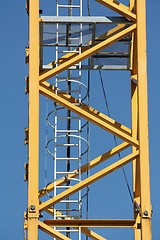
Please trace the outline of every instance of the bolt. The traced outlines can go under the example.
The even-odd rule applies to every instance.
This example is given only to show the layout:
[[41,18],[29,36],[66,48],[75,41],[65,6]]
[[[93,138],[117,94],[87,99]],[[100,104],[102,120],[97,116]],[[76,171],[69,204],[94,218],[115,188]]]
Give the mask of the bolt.
[[143,214],[145,215],[143,216],[148,216],[148,211],[146,209]]
[[33,205],[31,205],[30,208],[31,211],[34,211],[35,210],[35,206]]
[[41,212],[39,215],[39,218],[43,218],[43,214]]

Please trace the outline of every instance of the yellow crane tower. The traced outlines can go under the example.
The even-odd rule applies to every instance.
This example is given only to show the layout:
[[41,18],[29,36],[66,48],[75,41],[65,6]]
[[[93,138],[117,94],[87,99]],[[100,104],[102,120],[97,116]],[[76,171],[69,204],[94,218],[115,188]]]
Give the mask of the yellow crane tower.
[[[95,16],[82,16],[82,0],[62,0],[52,1],[56,10],[55,16],[44,16],[40,8],[39,0],[27,0],[26,7],[29,20],[29,46],[26,50],[26,61],[29,67],[26,83],[26,91],[28,95],[28,126],[25,130],[26,134],[25,142],[28,146],[28,162],[25,166],[26,170],[25,178],[28,183],[28,205],[24,223],[25,239],[30,240],[38,240],[43,232],[47,234],[46,240],[51,238],[65,240],[74,239],[72,240],[92,239],[103,240],[108,238],[96,232],[96,228],[133,228],[134,240],[151,240],[151,218],[152,212],[150,198],[149,153],[148,146],[148,122],[146,45],[146,0],[130,0],[128,6],[116,0],[96,0],[97,4],[114,11],[113,17]],[[132,162],[133,196],[133,219],[95,219],[85,218],[82,212],[82,190],[93,183],[122,167]],[[130,85],[131,117],[132,123],[130,128],[90,106],[82,97],[81,90],[85,85],[81,82],[82,72],[99,69],[104,70],[113,70],[118,69],[130,71]],[[88,152],[89,141],[84,139],[82,131],[84,120],[91,123],[121,139],[121,143],[97,157],[86,162],[81,161],[83,157],[82,145],[85,143]],[[46,151],[53,160],[54,175],[51,181],[41,188],[39,167],[40,161],[40,113],[41,105],[40,97],[45,97],[53,103],[54,110],[49,112],[46,118],[47,123],[51,129],[53,136],[46,140]],[[82,177],[84,173],[97,166],[124,150],[128,149],[125,156],[113,162],[100,170],[95,170],[94,174]],[[109,47],[119,43],[128,42],[126,52],[108,51]],[[52,59],[45,62],[45,47],[49,47]],[[114,60],[127,58],[127,64],[115,65]],[[106,59],[112,58],[112,64],[108,65]],[[99,26],[103,27],[99,36],[97,30]]]

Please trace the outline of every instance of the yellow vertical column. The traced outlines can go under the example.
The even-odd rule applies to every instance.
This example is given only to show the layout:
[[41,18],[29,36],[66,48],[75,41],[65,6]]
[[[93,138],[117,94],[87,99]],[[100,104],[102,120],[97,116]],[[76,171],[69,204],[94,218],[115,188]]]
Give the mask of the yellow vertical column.
[[39,75],[39,0],[30,0],[29,3],[29,144],[28,149],[29,153],[28,154],[29,158],[28,185],[28,240],[38,240],[38,221],[39,213],[38,204],[39,206],[38,197],[38,178],[39,174],[38,170],[39,160],[39,83],[38,79]]
[[[132,33],[132,39],[131,58],[131,99],[132,119],[132,135],[137,141],[138,139],[138,110],[138,94],[137,69],[137,41],[136,32]],[[133,161],[133,189],[134,209],[134,217],[136,221],[136,225],[137,227],[140,222],[140,216],[139,212],[140,202],[140,161],[139,157]],[[135,228],[134,231],[134,239],[137,240],[141,240],[141,229]],[[135,14],[135,0],[130,0],[130,11],[134,12]],[[135,152],[137,149],[133,146],[131,151]]]
[[150,191],[149,160],[148,136],[148,112],[147,89],[147,72],[146,49],[146,0],[137,0],[137,11],[136,9],[137,15],[137,55],[138,77],[138,90],[139,112],[139,131],[140,153],[140,180],[141,202],[141,240],[151,240],[151,210],[150,195]]
[[[136,63],[137,61],[136,52],[137,48],[136,47],[135,32],[132,36],[133,45],[132,48],[133,59],[131,75],[131,95],[132,115],[132,135],[137,141],[138,137],[138,102],[137,83],[137,67]],[[139,168],[140,170],[140,165],[139,157],[133,161],[133,188],[134,208],[134,217],[136,221],[137,225],[139,222],[139,217],[138,206],[140,206],[140,173]],[[141,240],[140,231],[140,229],[134,229],[134,239],[137,240]],[[134,153],[137,149],[133,145],[132,150]]]

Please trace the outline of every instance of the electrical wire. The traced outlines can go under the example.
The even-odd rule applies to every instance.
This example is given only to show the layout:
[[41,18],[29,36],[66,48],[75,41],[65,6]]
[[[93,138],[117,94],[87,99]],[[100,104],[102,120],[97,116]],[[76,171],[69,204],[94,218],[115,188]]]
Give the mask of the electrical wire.
[[[106,107],[108,116],[111,117],[109,105],[107,98],[107,95],[105,91],[103,80],[102,74],[100,69],[99,68],[99,72],[100,80],[101,84],[104,97]],[[128,179],[127,180],[127,176],[124,168],[122,165],[122,169],[125,180],[127,187],[132,203],[134,202],[131,190]],[[118,146],[117,139],[115,135],[113,135],[114,139],[115,145]],[[119,151],[118,154],[119,160],[121,159],[121,155]]]

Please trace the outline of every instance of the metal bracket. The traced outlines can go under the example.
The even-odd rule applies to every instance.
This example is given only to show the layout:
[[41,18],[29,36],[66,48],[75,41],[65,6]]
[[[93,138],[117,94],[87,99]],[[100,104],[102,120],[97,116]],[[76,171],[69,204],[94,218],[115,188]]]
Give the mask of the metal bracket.
[[36,213],[36,206],[35,205],[31,205],[29,209],[29,213]]
[[24,180],[25,182],[28,181],[28,163],[25,163],[24,166],[25,172],[24,176]]
[[24,129],[25,133],[25,138],[24,143],[26,146],[29,142],[29,128],[26,128]]
[[25,79],[26,85],[25,90],[25,94],[29,94],[29,76],[26,76]]
[[25,58],[25,62],[26,64],[29,63],[29,48],[27,46],[25,49],[25,53],[26,57]]
[[29,16],[29,0],[27,0],[26,3],[26,11]]

